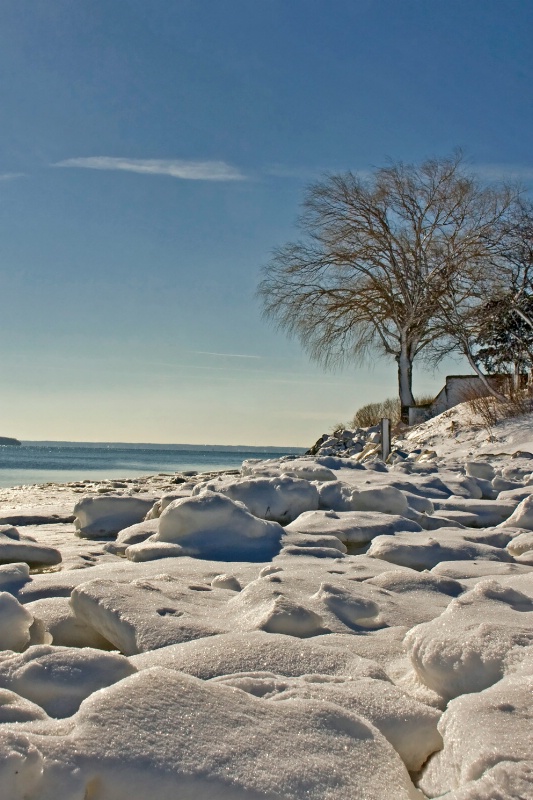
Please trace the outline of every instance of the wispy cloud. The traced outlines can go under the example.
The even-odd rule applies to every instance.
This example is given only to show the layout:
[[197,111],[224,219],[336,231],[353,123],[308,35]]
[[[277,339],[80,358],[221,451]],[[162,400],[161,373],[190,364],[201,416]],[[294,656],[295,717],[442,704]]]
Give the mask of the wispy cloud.
[[25,173],[21,173],[9,172],[7,173],[0,173],[0,181],[9,181],[25,177]]
[[222,161],[199,161],[168,159],[132,159],[103,156],[96,156],[92,157],[70,158],[52,164],[53,167],[76,168],[102,170],[125,171],[148,175],[163,175],[184,180],[209,181],[236,181],[245,180],[246,176],[238,169]]
[[187,351],[192,354],[201,355],[206,355],[220,357],[224,357],[246,359],[260,359],[261,357],[257,355],[241,354],[226,353],[222,353],[206,351]]

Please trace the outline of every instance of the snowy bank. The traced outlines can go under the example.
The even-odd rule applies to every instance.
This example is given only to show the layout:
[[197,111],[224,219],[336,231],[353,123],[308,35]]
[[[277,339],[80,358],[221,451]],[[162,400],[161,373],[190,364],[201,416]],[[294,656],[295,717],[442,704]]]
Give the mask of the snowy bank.
[[331,800],[422,800],[444,796],[450,800],[533,797],[531,742],[533,659],[533,417],[499,423],[491,433],[471,423],[461,405],[397,438],[387,464],[381,460],[378,431],[359,429],[320,439],[313,455],[244,462],[241,475],[216,474],[188,476],[154,476],[117,483],[102,482],[0,490],[0,652],[0,785],[3,800],[167,800],[174,797],[226,800],[292,799]]

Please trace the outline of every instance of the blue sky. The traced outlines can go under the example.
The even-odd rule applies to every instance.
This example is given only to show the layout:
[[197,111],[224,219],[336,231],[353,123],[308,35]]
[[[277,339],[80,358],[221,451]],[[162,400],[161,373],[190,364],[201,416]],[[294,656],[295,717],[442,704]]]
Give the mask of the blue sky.
[[[342,372],[326,373],[310,362],[299,346],[265,324],[254,296],[261,265],[268,261],[272,248],[296,236],[296,218],[306,185],[327,171],[368,170],[389,158],[415,162],[462,146],[473,168],[488,177],[511,176],[533,183],[533,47],[533,4],[519,0],[273,0],[94,0],[82,4],[65,0],[7,0],[0,6],[0,434],[32,439],[308,445],[335,422],[349,419],[361,404],[395,394],[395,365],[381,360],[368,369],[349,365]],[[435,374],[417,370],[414,392],[438,390],[444,371],[462,371],[458,362]]]

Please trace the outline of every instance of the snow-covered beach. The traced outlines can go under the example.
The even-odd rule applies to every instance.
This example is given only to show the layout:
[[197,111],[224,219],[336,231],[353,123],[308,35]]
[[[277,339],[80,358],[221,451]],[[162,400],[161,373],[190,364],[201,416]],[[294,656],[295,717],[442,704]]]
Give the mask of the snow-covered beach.
[[533,797],[532,723],[533,652],[533,414],[498,423],[490,432],[473,423],[462,405],[402,435],[386,465],[379,458],[376,430],[343,431],[323,441],[315,455],[246,461],[240,471],[182,476],[159,475],[0,489],[0,797],[4,800],[166,800],[197,798],[204,800],[351,800],[420,799],[477,800]]

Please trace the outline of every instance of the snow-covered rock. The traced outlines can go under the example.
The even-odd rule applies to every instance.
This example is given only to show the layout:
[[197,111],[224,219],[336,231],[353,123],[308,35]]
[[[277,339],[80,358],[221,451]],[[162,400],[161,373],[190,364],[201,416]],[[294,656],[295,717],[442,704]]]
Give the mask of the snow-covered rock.
[[[0,723],[13,722],[26,722],[34,720],[41,720],[48,719],[46,712],[39,706],[16,693],[6,689],[0,689]],[[0,737],[1,735],[1,726],[0,728]],[[1,786],[4,788],[3,782]]]
[[243,503],[253,515],[259,518],[284,524],[289,523],[305,511],[318,509],[318,492],[316,487],[305,480],[283,476],[272,478],[246,478],[235,481],[215,480],[197,486],[192,494],[196,495],[212,492],[221,493],[234,501]]
[[[439,711],[419,703],[394,685],[370,678],[353,680],[327,676],[307,676],[295,679],[285,679],[285,689],[282,681],[278,678],[268,699],[278,702],[300,698],[318,699],[336,704],[363,717],[373,724],[390,742],[411,772],[417,772],[431,754],[442,747],[442,739],[437,729],[437,724],[441,715]],[[245,690],[254,693],[258,683],[262,693],[265,689],[265,679],[257,678],[255,687],[249,678]],[[236,677],[219,679],[227,684],[245,688]]]
[[495,472],[494,468],[490,462],[473,460],[475,461],[468,461],[465,465],[466,474],[471,477],[478,478],[488,481],[492,481],[495,476]]
[[126,550],[129,546],[137,544],[144,541],[151,536],[157,533],[159,525],[157,516],[146,520],[127,527],[118,532],[116,540],[105,545],[106,550],[117,555],[125,555]]
[[404,515],[408,509],[407,499],[401,491],[393,487],[389,486],[362,489],[358,490],[351,485],[342,481],[321,484],[319,491],[319,505],[321,509],[340,511],[359,511],[376,512],[393,515]]
[[292,677],[313,674],[345,676],[352,679],[368,677],[378,680],[390,681],[385,672],[377,663],[354,652],[350,647],[328,646],[329,637],[304,639],[261,631],[249,631],[241,633],[230,633],[204,638],[135,655],[129,660],[140,670],[159,666],[187,673],[207,681],[218,676],[263,671]]
[[123,653],[129,655],[179,642],[206,637],[228,630],[228,623],[220,616],[220,609],[228,603],[227,591],[213,589],[209,584],[184,582],[163,574],[156,578],[120,583],[110,580],[95,580],[80,585],[72,593],[70,602],[76,618],[82,624],[93,629]]
[[159,519],[158,532],[146,542],[179,544],[187,554],[202,558],[241,561],[261,561],[270,560],[279,550],[283,530],[278,523],[257,518],[240,502],[236,502],[226,495],[206,490],[195,496],[174,501],[166,508]]

